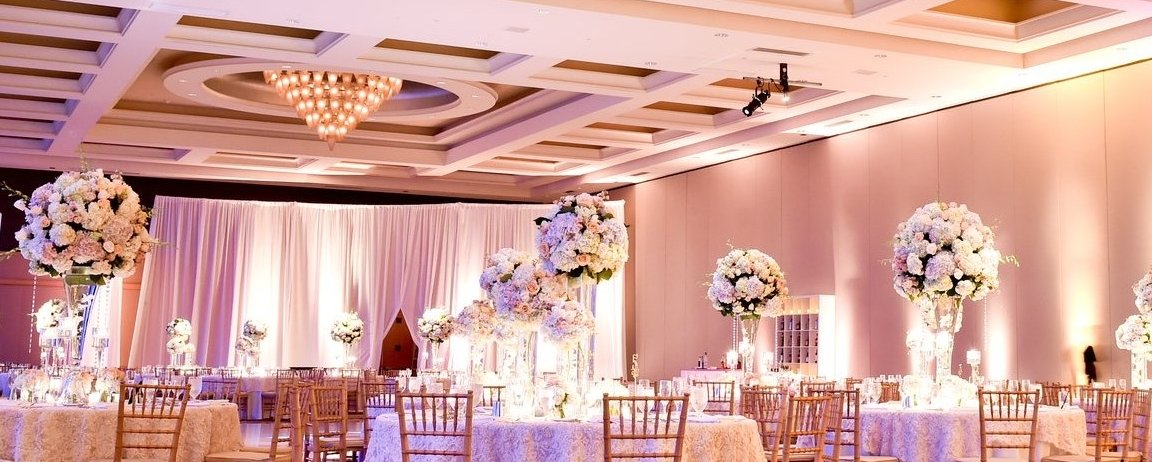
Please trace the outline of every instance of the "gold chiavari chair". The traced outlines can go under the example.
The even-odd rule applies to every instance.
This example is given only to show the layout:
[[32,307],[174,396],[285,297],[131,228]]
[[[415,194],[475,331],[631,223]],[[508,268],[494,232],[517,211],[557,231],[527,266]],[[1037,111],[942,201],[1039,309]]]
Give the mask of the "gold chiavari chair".
[[673,396],[612,396],[604,394],[602,400],[603,422],[603,439],[605,462],[616,460],[651,459],[668,459],[678,462],[682,459],[685,429],[689,404],[689,395]]
[[899,382],[881,382],[881,394],[878,402],[899,402],[902,398],[899,389]]
[[735,381],[729,380],[727,381],[694,381],[692,386],[701,386],[705,388],[708,396],[707,405],[704,412],[708,414],[721,415],[736,415],[735,396]]
[[864,455],[860,454],[862,436],[858,430],[861,426],[860,405],[860,391],[853,388],[846,390],[825,391],[819,393],[831,393],[839,395],[839,399],[833,409],[833,414],[830,418],[833,426],[839,426],[835,430],[840,433],[835,441],[839,446],[837,450],[837,458],[842,461],[861,462],[899,462],[896,457],[881,455]]
[[[118,407],[115,452],[112,461],[119,462],[130,459],[127,455],[129,450],[134,451],[131,460],[152,462],[161,461],[175,462],[184,420],[189,393],[189,385],[146,385],[120,383],[120,399]],[[164,458],[155,457],[155,453],[168,452]],[[147,458],[140,458],[140,451],[147,451]]]
[[403,392],[397,393],[395,411],[398,415],[400,442],[400,452],[403,462],[411,462],[413,456],[421,457],[432,456],[438,459],[459,458],[465,462],[470,462],[472,458],[473,408],[473,392],[469,391],[462,394],[417,392],[413,393]]
[[[992,460],[999,462],[1009,462],[1013,461],[1026,462],[1032,461],[1036,443],[1039,402],[1041,393],[1037,391],[991,391],[982,389],[978,391],[980,440],[981,450],[979,457],[961,458],[959,462],[988,462]],[[1004,456],[1003,450],[1014,450],[1025,457],[1012,458]]]
[[358,398],[361,403],[361,408],[364,409],[366,419],[363,427],[364,443],[365,449],[370,445],[372,433],[371,422],[378,414],[395,411],[395,399],[397,391],[397,382],[392,379],[379,379],[371,381],[362,381],[359,386]]
[[1065,406],[1071,403],[1066,402],[1060,403],[1061,391],[1066,400],[1070,400],[1073,395],[1072,385],[1053,382],[1046,382],[1041,384],[1041,405],[1057,407]]
[[1081,398],[1080,407],[1085,411],[1089,440],[1089,454],[1077,455],[1051,455],[1043,458],[1042,462],[1119,462],[1128,458],[1130,442],[1132,411],[1132,392],[1127,390],[1106,389],[1102,388],[1095,389],[1083,388],[1080,394]]
[[835,390],[837,385],[835,381],[801,381],[800,386],[800,394],[805,395],[814,394],[815,391],[828,391]]
[[823,447],[819,444],[804,444],[804,441],[823,441],[829,428],[829,407],[833,405],[833,396],[826,395],[790,396],[784,407],[784,415],[776,446],[766,450],[769,462],[811,461],[822,455]]
[[478,406],[493,406],[493,403],[502,400],[502,394],[505,388],[503,385],[483,385],[482,390]]
[[348,440],[348,413],[347,390],[342,386],[334,386],[314,385],[308,388],[307,411],[305,422],[305,433],[309,452],[312,460],[317,462],[326,461],[330,457],[334,457],[338,460],[342,461],[349,457]]
[[757,423],[758,432],[761,438],[762,445],[765,449],[774,448],[778,445],[779,433],[782,429],[782,422],[784,406],[789,396],[787,392],[778,388],[774,390],[757,387],[741,387],[741,414]]

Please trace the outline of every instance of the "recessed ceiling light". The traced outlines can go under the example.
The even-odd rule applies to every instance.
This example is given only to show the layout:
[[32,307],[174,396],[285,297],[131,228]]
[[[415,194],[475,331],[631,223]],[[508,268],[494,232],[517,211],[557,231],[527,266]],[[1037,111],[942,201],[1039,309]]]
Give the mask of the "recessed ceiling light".
[[292,69],[292,66],[290,65],[281,65],[281,68],[284,69]]
[[199,96],[195,93],[187,93],[186,95],[190,97],[196,97]]
[[537,10],[537,14],[544,15],[546,15],[550,13],[550,10],[542,8]]
[[938,98],[936,99],[943,97],[940,95],[931,95],[931,98]]
[[877,58],[887,58],[887,55],[885,54],[875,54],[874,57]]
[[720,32],[714,34],[714,37],[722,38],[726,38],[730,36],[729,35],[728,33]]
[[285,21],[288,23],[296,25],[298,25],[302,22],[298,19],[290,18]]
[[473,98],[479,98],[480,96],[481,95],[474,94],[470,96]]
[[646,61],[644,64],[647,66],[653,66],[659,64],[655,61]]
[[487,42],[483,41],[479,41],[475,42],[476,46],[482,47],[486,47],[488,44]]
[[186,83],[187,81],[187,79],[179,79],[179,82],[182,83]]

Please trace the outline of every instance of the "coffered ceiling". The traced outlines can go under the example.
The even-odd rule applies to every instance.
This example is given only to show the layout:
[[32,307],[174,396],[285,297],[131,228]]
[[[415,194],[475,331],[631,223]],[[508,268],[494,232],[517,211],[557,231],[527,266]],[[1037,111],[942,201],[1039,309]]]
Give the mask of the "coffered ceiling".
[[[141,176],[202,179],[514,200],[548,200],[568,190],[594,191],[653,179],[1152,57],[1152,0],[666,0],[423,0],[353,1],[116,0],[76,3],[53,0],[0,0],[0,168],[71,169],[82,164]],[[358,71],[403,78],[402,91],[331,150],[263,80],[262,71],[284,69]],[[747,118],[740,110],[751,101],[756,77],[777,80],[764,106]],[[780,63],[788,64],[790,89],[786,99],[778,82]]]

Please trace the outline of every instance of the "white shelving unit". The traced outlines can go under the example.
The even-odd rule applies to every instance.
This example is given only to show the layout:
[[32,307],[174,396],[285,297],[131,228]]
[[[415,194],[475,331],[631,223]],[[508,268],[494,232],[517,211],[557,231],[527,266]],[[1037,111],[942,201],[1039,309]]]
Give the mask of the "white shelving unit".
[[835,354],[833,333],[835,329],[835,297],[831,295],[790,296],[784,303],[785,314],[775,317],[774,354],[776,365],[807,375],[816,375],[824,377],[834,377]]

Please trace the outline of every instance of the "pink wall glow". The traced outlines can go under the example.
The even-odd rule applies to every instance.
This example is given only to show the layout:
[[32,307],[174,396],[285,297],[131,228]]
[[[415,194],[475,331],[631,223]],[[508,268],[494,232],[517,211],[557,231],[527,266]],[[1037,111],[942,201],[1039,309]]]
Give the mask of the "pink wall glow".
[[[629,302],[635,315],[634,342],[643,377],[668,377],[695,365],[696,357],[706,349],[715,363],[731,345],[731,321],[715,313],[706,300],[704,283],[728,245],[757,248],[775,257],[785,269],[793,295],[833,294],[836,298],[835,338],[841,374],[851,376],[904,373],[910,368],[903,343],[906,331],[918,321],[913,306],[895,293],[888,264],[895,227],[921,205],[936,200],[966,204],[996,230],[998,248],[1021,263],[1001,265],[1002,288],[983,302],[966,302],[963,328],[955,340],[954,371],[970,347],[984,350],[982,371],[994,378],[1022,377],[1038,380],[1083,381],[1081,353],[1088,344],[1095,348],[1100,379],[1127,377],[1129,353],[1115,347],[1113,331],[1134,309],[1131,287],[1152,261],[1152,104],[1152,62],[1145,62],[629,187],[615,193],[630,195],[635,283]],[[765,323],[760,335],[772,337],[772,323]]]

